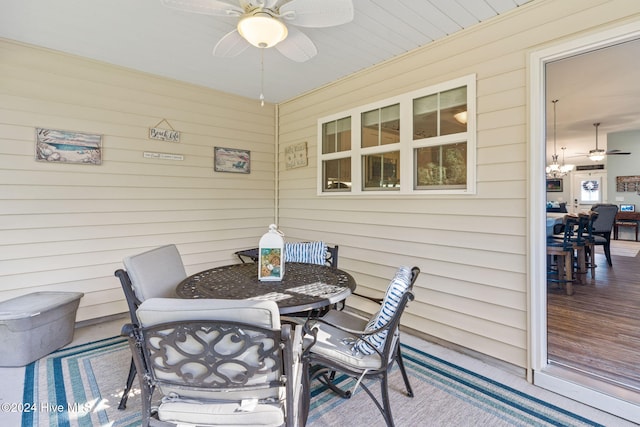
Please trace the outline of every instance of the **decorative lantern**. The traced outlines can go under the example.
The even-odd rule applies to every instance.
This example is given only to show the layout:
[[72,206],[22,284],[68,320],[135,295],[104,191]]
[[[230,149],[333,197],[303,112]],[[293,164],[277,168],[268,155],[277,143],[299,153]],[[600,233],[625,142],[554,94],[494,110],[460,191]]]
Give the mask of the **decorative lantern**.
[[284,248],[284,234],[278,230],[277,225],[271,224],[269,227],[269,231],[262,236],[259,242],[259,254],[258,277],[260,281],[282,281],[285,271]]

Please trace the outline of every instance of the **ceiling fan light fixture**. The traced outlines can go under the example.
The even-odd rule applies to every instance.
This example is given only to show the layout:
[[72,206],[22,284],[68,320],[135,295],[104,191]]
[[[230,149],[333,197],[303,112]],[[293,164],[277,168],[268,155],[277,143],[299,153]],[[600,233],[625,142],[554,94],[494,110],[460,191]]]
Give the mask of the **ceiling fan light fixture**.
[[598,128],[600,125],[600,123],[594,123],[595,131],[595,140],[596,148],[589,151],[589,156],[588,154],[589,159],[595,162],[600,161],[601,161],[605,158],[606,152],[604,149],[599,149],[598,146]]
[[600,161],[602,161],[605,157],[605,150],[603,149],[594,149],[589,151],[589,159],[595,162]]
[[462,124],[467,124],[467,119],[468,119],[467,115],[467,111],[466,110],[455,114],[454,115],[455,120]]
[[252,15],[246,16],[239,20],[237,27],[239,33],[244,38],[252,45],[259,48],[270,48],[282,41],[287,37],[288,31],[284,23],[278,19],[265,12],[259,12]]

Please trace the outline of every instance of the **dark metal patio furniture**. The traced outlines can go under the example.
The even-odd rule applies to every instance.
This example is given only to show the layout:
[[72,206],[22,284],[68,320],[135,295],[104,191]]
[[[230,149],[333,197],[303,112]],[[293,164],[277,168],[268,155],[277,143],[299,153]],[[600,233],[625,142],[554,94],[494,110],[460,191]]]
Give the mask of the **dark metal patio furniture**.
[[[350,398],[359,385],[370,396],[382,414],[388,426],[394,426],[389,398],[388,376],[393,364],[397,363],[405,384],[407,395],[413,398],[413,391],[410,385],[401,354],[399,325],[401,317],[408,302],[414,299],[412,291],[413,285],[420,271],[416,266],[411,269],[403,267],[398,272],[390,284],[379,312],[369,321],[343,311],[332,310],[324,318],[310,319],[305,324],[306,331],[312,338],[313,345],[309,353],[310,374],[311,380],[317,379],[344,398]],[[353,391],[341,389],[336,383],[336,373],[343,373],[356,381]],[[380,381],[382,402],[378,401],[365,383],[363,379],[375,379]]]
[[[119,269],[115,271],[114,275],[119,278],[128,306],[131,322],[138,325],[136,310],[144,300],[154,297],[168,297],[175,296],[175,285],[187,276],[178,249],[174,244],[166,245],[138,254],[124,258],[123,262],[126,269]],[[125,410],[127,401],[136,373],[136,368],[132,358],[125,388],[118,409]]]
[[308,372],[305,368],[301,334],[303,328],[281,323],[277,305],[274,301],[227,300],[179,300],[168,298],[152,298],[144,301],[137,310],[138,324],[125,324],[122,334],[128,337],[140,381],[142,408],[142,425],[180,426],[185,425],[208,425],[299,426],[299,418],[304,422],[308,408]]

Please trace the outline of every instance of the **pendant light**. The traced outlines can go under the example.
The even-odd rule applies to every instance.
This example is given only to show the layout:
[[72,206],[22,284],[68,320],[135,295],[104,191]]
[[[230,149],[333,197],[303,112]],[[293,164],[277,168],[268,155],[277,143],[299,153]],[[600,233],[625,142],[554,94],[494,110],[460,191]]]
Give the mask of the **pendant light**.
[[564,153],[567,147],[562,147],[563,153],[562,164],[558,164],[557,146],[556,137],[557,129],[556,110],[556,106],[558,99],[550,101],[553,103],[553,138],[554,152],[552,156],[552,163],[546,167],[546,173],[548,178],[559,178],[564,176],[570,172],[574,169],[574,165],[569,164],[565,164]]

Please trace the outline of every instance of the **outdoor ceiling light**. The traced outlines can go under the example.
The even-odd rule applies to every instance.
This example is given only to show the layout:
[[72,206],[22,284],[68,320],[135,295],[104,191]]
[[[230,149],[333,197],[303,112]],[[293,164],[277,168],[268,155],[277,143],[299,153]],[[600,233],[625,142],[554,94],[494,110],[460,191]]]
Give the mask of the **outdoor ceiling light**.
[[286,38],[288,33],[287,27],[278,19],[265,12],[258,12],[252,15],[244,17],[238,22],[237,28],[239,33],[252,45],[259,48],[269,48],[274,46]]

